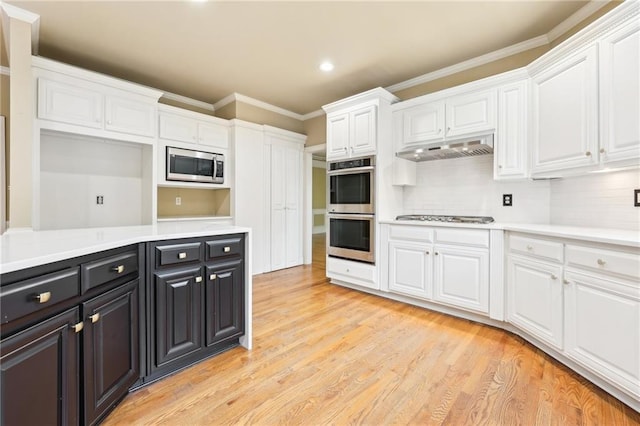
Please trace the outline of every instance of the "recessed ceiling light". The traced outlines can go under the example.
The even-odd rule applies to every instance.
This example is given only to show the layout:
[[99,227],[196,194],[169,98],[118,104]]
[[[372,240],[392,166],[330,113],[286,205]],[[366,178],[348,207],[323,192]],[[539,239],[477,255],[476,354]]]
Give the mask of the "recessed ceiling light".
[[328,61],[325,61],[321,63],[319,69],[325,72],[329,72],[333,70],[334,68],[334,64]]

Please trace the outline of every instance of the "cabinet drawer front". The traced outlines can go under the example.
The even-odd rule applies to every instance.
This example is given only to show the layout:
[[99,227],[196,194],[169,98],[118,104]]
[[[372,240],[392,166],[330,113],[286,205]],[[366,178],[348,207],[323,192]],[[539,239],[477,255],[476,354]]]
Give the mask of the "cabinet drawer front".
[[433,229],[431,228],[420,226],[414,226],[394,225],[389,228],[389,235],[390,239],[407,240],[430,242],[433,242]]
[[378,289],[379,287],[376,280],[376,270],[374,265],[367,264],[329,257],[326,264],[327,272],[327,276],[339,280],[357,284],[369,288]]
[[121,277],[126,276],[130,276],[134,277],[138,275],[138,256],[137,251],[133,250],[126,253],[119,254],[82,265],[82,293]]
[[640,281],[640,253],[632,253],[588,247],[573,245],[566,245],[566,251],[567,265],[577,267],[585,268],[596,271],[620,275],[636,281]]
[[435,243],[458,244],[466,246],[471,246],[487,248],[489,247],[489,230],[451,229],[447,228],[439,228],[435,230]]
[[157,267],[161,266],[186,263],[201,260],[201,254],[202,242],[196,242],[194,243],[189,243],[170,245],[156,246],[156,265]]
[[510,251],[514,253],[519,253],[524,254],[538,258],[548,260],[559,262],[563,262],[563,247],[562,243],[540,239],[515,235],[511,235],[509,239]]
[[243,246],[242,241],[242,237],[235,237],[219,240],[206,242],[207,250],[207,259],[211,259],[222,258],[232,256],[238,256],[242,255],[242,250]]
[[79,277],[79,267],[73,268],[41,276],[0,288],[0,307],[2,318],[2,323],[6,323],[13,320],[37,311],[80,294]]

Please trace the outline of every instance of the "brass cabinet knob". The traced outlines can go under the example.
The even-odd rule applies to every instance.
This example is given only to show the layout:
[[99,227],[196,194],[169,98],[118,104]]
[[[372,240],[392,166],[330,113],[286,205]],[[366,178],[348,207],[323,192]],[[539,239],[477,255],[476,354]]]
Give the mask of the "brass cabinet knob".
[[125,266],[123,265],[112,266],[112,271],[113,271],[119,274],[123,273],[125,269]]
[[202,281],[202,277],[200,276],[196,277],[195,278],[195,282],[197,283],[201,283]]
[[223,252],[226,253],[230,252],[231,250],[231,248],[227,246],[226,245],[223,249]]
[[89,315],[89,320],[90,319],[92,323],[95,323],[99,321],[100,317],[100,313],[96,313],[90,316]]
[[606,263],[607,262],[601,259],[597,259],[597,264],[600,266],[604,266]]
[[72,326],[72,330],[73,329],[75,333],[79,333],[84,327],[84,325],[83,321]]
[[566,279],[563,279],[563,283],[567,285],[570,284],[570,281]]
[[550,278],[553,280],[557,280],[558,277],[554,274],[553,275],[552,273]]
[[431,253],[428,251],[425,252],[427,256],[428,255]]
[[178,258],[181,259],[185,259],[187,257],[187,253],[185,252],[181,252],[178,254]]
[[51,297],[51,292],[44,292],[35,296],[35,300],[39,301],[37,302],[40,303],[45,303],[49,301]]
[[437,252],[433,253],[437,256],[440,254]]
[[599,152],[602,154],[603,154],[607,151],[603,148],[601,148]]
[[217,276],[216,274],[211,274],[209,278],[210,278],[211,281],[216,280]]
[[592,155],[590,151],[586,151],[585,155],[587,156],[591,156]]

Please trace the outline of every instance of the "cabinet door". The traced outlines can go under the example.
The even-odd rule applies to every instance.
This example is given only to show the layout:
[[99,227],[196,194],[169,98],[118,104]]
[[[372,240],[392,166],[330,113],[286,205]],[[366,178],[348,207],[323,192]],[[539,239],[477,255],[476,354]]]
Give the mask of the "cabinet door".
[[640,127],[639,123],[640,111],[640,48],[640,22],[635,19],[604,38],[600,43],[600,72],[601,138],[601,153],[604,164],[621,160],[636,160],[640,159]]
[[159,272],[154,273],[155,307],[155,363],[154,367],[159,367],[183,356],[197,351],[201,348],[202,316],[201,312],[202,292],[202,271],[200,267],[182,269]]
[[431,245],[401,241],[389,241],[389,290],[395,292],[427,299],[432,299],[432,255],[433,251]]
[[298,150],[273,143],[271,150],[271,270],[276,270],[298,265],[302,263],[302,220],[300,207],[302,195],[301,189],[302,175],[302,153]]
[[495,89],[489,91],[457,96],[447,99],[446,104],[446,126],[445,135],[448,139],[467,135],[493,131],[496,127],[497,103],[497,92]]
[[206,345],[209,346],[222,340],[240,336],[244,333],[244,265],[242,259],[209,266],[206,271],[207,282],[205,295],[206,305],[205,311],[206,323]]
[[78,342],[78,336],[70,326],[77,323],[79,319],[79,309],[74,308],[8,338],[0,341],[0,376],[2,405],[0,411],[0,425],[71,425],[78,424]]
[[113,96],[107,96],[105,101],[106,109],[106,118],[105,129],[118,132],[144,136],[155,136],[155,131],[156,107],[154,103],[146,102],[135,99]]
[[436,246],[434,248],[434,300],[481,313],[488,313],[489,303],[489,258],[487,250],[477,250],[454,247]]
[[222,125],[211,123],[198,123],[198,143],[205,145],[224,149],[228,148],[228,128]]
[[356,110],[350,113],[349,119],[350,133],[350,152],[351,156],[358,156],[376,154],[377,126],[377,122],[376,118],[377,110],[377,106],[373,105]]
[[444,139],[445,118],[445,107],[444,102],[434,102],[423,105],[419,105],[405,110],[401,112],[402,128],[402,133],[401,146],[397,147],[400,151],[408,145],[424,142],[436,141]]
[[197,143],[198,123],[196,120],[178,115],[169,114],[165,113],[161,113],[159,119],[160,124],[159,129],[159,137],[163,139],[169,139],[189,143]]
[[85,323],[83,342],[84,354],[84,424],[93,424],[98,420],[127,393],[129,388],[139,377],[140,362],[139,358],[138,321],[138,279],[82,304]]
[[507,304],[509,321],[544,342],[561,350],[563,342],[563,291],[560,277],[562,272],[561,266],[538,262],[515,256],[510,256],[508,261]]
[[347,158],[349,154],[348,152],[349,140],[349,114],[347,113],[327,116],[327,159],[334,159]]
[[597,70],[597,47],[594,45],[569,57],[532,78],[533,117],[532,128],[532,173],[538,173],[555,171],[597,164],[598,160],[598,93]]
[[495,174],[496,179],[527,178],[527,80],[500,87],[498,94],[498,123],[494,148]]
[[42,78],[38,78],[38,117],[44,119],[90,127],[95,128],[102,128],[103,124],[103,95],[98,91],[56,81],[52,81]]
[[605,377],[640,398],[640,289],[637,283],[625,283],[613,281],[599,276],[576,273],[570,271],[566,272],[565,300],[565,321],[566,345],[565,350],[568,356]]

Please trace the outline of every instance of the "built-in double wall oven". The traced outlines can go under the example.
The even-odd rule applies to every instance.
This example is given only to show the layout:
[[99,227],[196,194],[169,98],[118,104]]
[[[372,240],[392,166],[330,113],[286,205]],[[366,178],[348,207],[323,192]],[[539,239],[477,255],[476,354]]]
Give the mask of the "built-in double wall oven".
[[375,156],[341,161],[329,162],[327,166],[328,184],[328,222],[327,252],[329,256],[371,263],[375,262],[375,222],[374,218],[375,208],[374,196],[375,192]]

